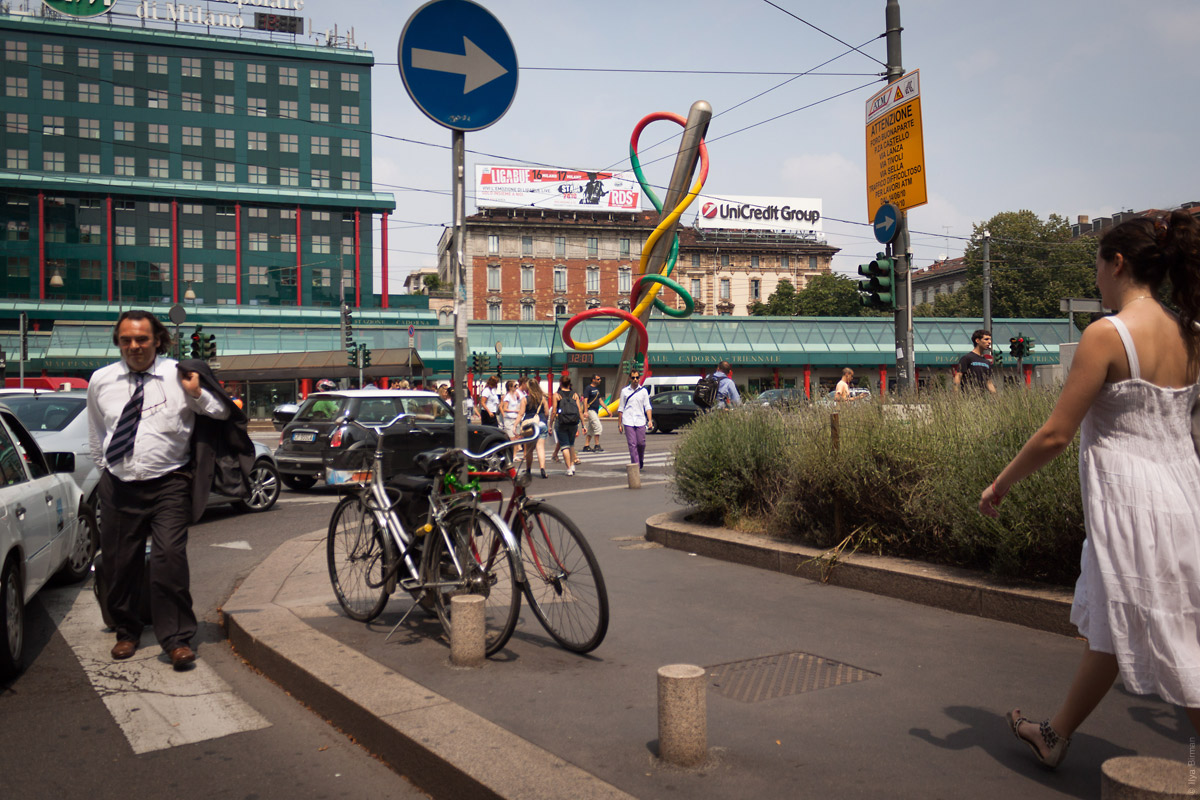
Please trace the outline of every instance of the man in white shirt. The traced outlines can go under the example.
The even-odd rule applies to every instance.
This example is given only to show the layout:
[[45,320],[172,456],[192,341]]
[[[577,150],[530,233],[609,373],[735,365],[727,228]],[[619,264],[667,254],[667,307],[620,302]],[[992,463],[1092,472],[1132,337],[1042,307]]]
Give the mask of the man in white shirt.
[[89,443],[92,457],[103,473],[98,487],[103,565],[108,587],[107,603],[118,639],[110,655],[117,660],[129,658],[136,652],[143,627],[138,601],[144,581],[146,536],[153,542],[149,562],[149,605],[158,642],[177,670],[187,669],[196,659],[190,643],[198,628],[190,594],[186,546],[191,507],[191,440],[196,413],[225,420],[230,409],[201,385],[197,373],[179,371],[175,360],[166,357],[172,338],[163,324],[151,313],[134,309],[120,315],[112,337],[123,359],[95,372],[88,386]]
[[629,384],[621,392],[618,410],[618,430],[625,434],[632,464],[642,467],[644,460],[646,430],[652,419],[652,412],[648,390],[640,384],[641,371],[635,368],[629,375]]

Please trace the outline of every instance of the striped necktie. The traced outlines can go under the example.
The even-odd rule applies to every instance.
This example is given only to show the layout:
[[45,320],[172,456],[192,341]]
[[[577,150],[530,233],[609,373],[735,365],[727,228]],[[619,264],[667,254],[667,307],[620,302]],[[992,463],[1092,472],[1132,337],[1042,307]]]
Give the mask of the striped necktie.
[[144,396],[143,387],[146,373],[134,373],[136,385],[132,395],[122,411],[105,454],[106,460],[110,465],[119,461],[133,450],[135,438],[142,413]]

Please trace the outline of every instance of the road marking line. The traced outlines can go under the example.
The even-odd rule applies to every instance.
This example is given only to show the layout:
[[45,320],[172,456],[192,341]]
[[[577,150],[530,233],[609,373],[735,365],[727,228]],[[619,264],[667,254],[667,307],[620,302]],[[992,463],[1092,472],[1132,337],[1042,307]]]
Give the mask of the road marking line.
[[129,661],[113,661],[108,652],[116,640],[105,629],[99,607],[89,589],[43,591],[41,598],[44,607],[57,624],[57,629],[74,652],[90,681],[129,742],[135,755],[269,727],[271,723],[236,695],[208,664],[201,659],[190,671],[176,673],[164,659],[150,629],[144,632],[140,650]]
[[216,547],[239,550],[252,550],[252,547],[249,542],[242,540],[240,541],[222,543],[216,543],[211,545],[212,547]]

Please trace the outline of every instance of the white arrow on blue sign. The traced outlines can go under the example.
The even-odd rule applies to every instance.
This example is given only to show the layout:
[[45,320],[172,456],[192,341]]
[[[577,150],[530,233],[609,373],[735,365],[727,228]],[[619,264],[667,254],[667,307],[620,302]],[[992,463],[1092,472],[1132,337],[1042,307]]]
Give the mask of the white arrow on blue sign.
[[469,0],[432,0],[419,8],[408,20],[400,38],[398,49],[399,69],[406,88],[416,105],[435,122],[454,130],[471,131],[483,129],[497,122],[509,108],[515,96],[518,79],[518,62],[511,40],[503,26],[489,11]]
[[888,244],[894,240],[899,230],[900,209],[892,203],[885,203],[879,207],[874,217],[873,226],[876,239],[883,244]]

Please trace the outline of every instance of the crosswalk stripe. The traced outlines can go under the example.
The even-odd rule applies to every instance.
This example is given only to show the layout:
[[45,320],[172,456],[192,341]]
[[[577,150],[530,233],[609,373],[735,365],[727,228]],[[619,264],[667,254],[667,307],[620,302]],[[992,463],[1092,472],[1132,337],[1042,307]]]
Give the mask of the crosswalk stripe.
[[76,655],[88,678],[136,753],[141,754],[268,727],[272,724],[236,695],[202,658],[187,672],[176,672],[165,662],[150,630],[144,631],[141,649],[130,659],[118,662],[111,659],[109,651],[115,642],[114,635],[106,632],[99,608],[89,588],[66,588],[46,591],[39,595],[44,607],[57,624],[58,630]]

